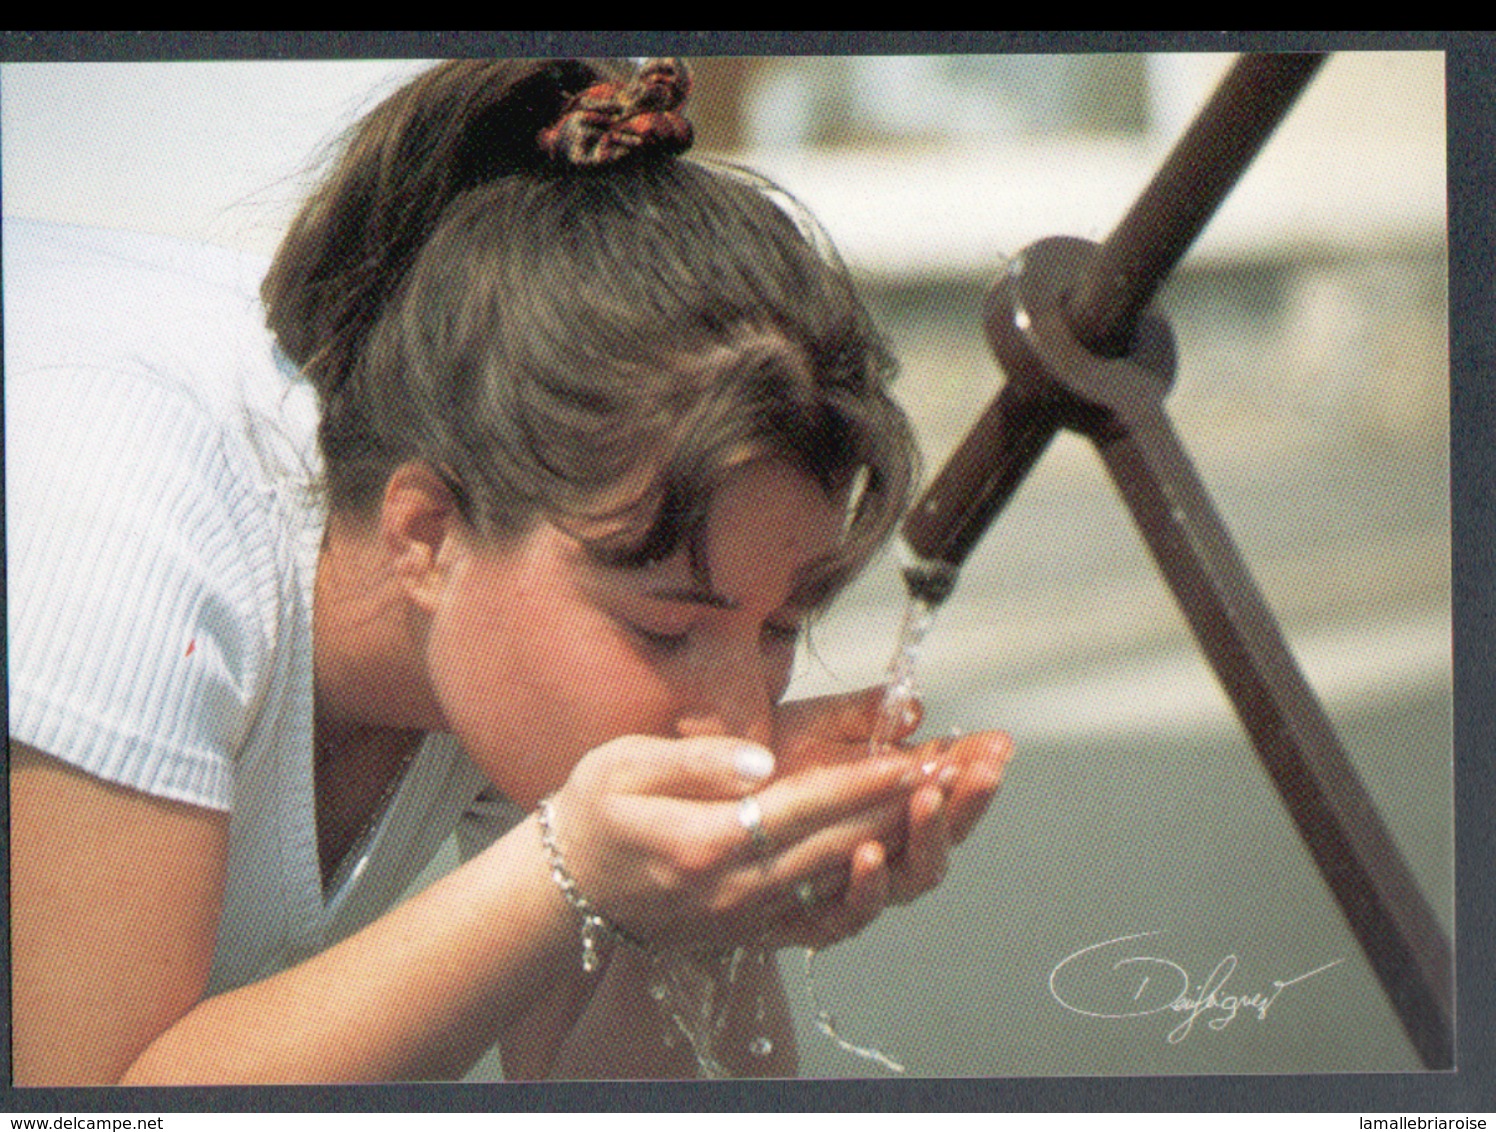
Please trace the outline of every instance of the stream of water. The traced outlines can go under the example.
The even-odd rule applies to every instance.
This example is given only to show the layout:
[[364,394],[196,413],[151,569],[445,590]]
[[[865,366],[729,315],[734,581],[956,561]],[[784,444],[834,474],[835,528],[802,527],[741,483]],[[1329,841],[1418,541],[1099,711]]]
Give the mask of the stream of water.
[[[767,950],[739,948],[723,954],[697,955],[666,954],[655,957],[650,992],[673,1027],[666,1041],[674,1041],[676,1033],[688,1043],[703,1077],[718,1078],[732,1076],[718,1057],[717,1041],[727,1023],[733,989],[745,965],[763,967],[770,959]],[[917,674],[922,646],[933,624],[936,609],[949,591],[953,578],[950,568],[937,564],[923,564],[904,568],[908,596],[892,660],[887,668],[881,709],[869,740],[869,755],[877,755],[907,729],[918,693]],[[849,1041],[840,1031],[836,1018],[822,1005],[814,982],[815,950],[804,951],[804,987],[816,1013],[817,1030],[847,1053],[873,1062],[894,1073],[904,1073],[904,1066],[878,1049]],[[772,1039],[762,1032],[749,1040],[749,1053],[765,1058],[773,1052]],[[755,996],[757,1021],[764,1021],[764,1003],[761,991]]]
[[[936,592],[921,584],[925,577],[910,567],[905,570],[908,594],[892,660],[888,666],[880,712],[869,741],[869,756],[877,755],[908,728],[918,695],[918,664],[924,642],[933,625],[936,610],[946,591]],[[817,1028],[841,1049],[860,1058],[872,1061],[895,1073],[904,1073],[904,1066],[876,1048],[853,1043],[840,1032],[836,1019],[822,1004],[816,989],[814,975],[815,951],[806,950],[804,965],[804,986],[815,1011]]]

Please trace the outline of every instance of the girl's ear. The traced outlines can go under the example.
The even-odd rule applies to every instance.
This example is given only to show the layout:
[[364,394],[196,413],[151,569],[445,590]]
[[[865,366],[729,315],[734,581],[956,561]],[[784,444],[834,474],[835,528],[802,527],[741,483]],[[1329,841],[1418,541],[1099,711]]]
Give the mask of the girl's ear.
[[406,594],[425,612],[434,611],[453,560],[453,553],[466,542],[467,526],[451,490],[439,474],[422,462],[410,462],[397,467],[387,482],[379,513],[379,541],[390,569]]

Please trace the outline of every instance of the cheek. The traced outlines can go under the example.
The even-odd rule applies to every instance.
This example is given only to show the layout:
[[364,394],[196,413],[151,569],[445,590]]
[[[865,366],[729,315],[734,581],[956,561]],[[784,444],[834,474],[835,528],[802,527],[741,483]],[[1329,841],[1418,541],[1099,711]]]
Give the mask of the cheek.
[[475,619],[455,625],[438,620],[428,640],[428,668],[445,729],[457,736],[470,756],[487,771],[522,737],[512,724],[516,714],[507,709],[515,700],[516,672],[523,659],[513,653],[512,642],[500,633],[485,631],[491,627]]
[[522,596],[505,602],[468,603],[463,616],[435,624],[429,644],[432,678],[447,727],[495,786],[513,801],[529,807],[562,784],[581,757],[595,747],[625,734],[673,735],[683,701],[611,628],[596,611],[562,602],[525,600]]

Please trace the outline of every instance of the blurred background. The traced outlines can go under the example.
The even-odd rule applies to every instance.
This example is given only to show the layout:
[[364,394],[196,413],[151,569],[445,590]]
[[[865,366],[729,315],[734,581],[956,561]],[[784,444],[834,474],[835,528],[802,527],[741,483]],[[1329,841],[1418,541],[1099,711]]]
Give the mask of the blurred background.
[[[1019,747],[995,809],[962,849],[942,890],[818,958],[816,991],[851,1042],[879,1047],[919,1076],[1415,1071],[1419,1065],[1088,442],[1061,435],[971,558],[921,657],[927,734],[1001,726]],[[1453,898],[1444,70],[1442,54],[1382,52],[1333,56],[1204,234],[1161,297],[1180,344],[1180,368],[1168,403],[1173,423],[1437,916],[1451,930]],[[814,211],[848,262],[904,364],[898,387],[932,474],[1003,382],[980,332],[979,303],[1006,258],[1046,235],[1105,238],[1232,59],[1227,55],[1098,55],[694,59],[697,151],[755,166]],[[156,231],[269,253],[336,133],[425,63],[8,64],[0,68],[4,202],[7,213]],[[810,695],[878,683],[893,650],[903,599],[892,554],[879,561],[813,633],[792,693]],[[780,959],[797,1013],[806,1076],[880,1075],[817,1033],[797,954]],[[1182,1039],[1168,1040],[1190,1013],[1167,1009],[1184,984],[1247,997],[1325,968],[1278,991],[1269,1010],[1205,1011]],[[1083,948],[1150,933],[1060,966]],[[1111,964],[1140,955],[1176,964]]]

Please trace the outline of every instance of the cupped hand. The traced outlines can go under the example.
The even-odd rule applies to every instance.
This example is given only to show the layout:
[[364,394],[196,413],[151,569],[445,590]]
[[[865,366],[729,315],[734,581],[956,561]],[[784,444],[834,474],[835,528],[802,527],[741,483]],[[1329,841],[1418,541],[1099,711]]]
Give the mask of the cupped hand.
[[[920,724],[918,702],[910,701],[909,708],[893,726],[890,742],[914,757],[920,774],[907,791],[907,820],[875,845],[863,844],[849,860],[847,897],[857,899],[865,889],[882,888],[890,902],[906,903],[939,885],[945,874],[951,849],[963,841],[994,799],[1014,747],[1005,733],[990,731],[910,745],[906,742]],[[780,774],[792,775],[808,769],[867,759],[883,708],[883,689],[874,689],[787,704],[778,709],[775,740]],[[817,882],[815,891],[836,894],[835,876]],[[881,868],[887,878],[875,876]]]
[[[676,739],[629,736],[601,745],[581,760],[553,801],[555,831],[568,868],[581,891],[602,915],[636,938],[662,949],[748,945],[824,947],[860,930],[883,910],[891,892],[881,846],[905,825],[910,792],[920,774],[915,756],[907,752],[807,765],[792,774],[775,775],[775,759],[766,748],[724,736],[699,735]],[[828,876],[841,876],[839,898],[807,911],[802,886]],[[753,796],[762,836],[756,842],[741,801]]]

